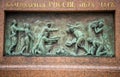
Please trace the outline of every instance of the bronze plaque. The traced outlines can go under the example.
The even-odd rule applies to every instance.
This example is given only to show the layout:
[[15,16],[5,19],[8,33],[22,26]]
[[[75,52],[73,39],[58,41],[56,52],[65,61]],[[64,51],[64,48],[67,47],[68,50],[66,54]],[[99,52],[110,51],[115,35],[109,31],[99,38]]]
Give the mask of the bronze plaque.
[[77,77],[75,76],[82,77],[116,77],[120,76],[120,46],[119,48],[120,42],[120,13],[120,1],[118,0],[25,0],[0,0],[0,38],[0,77],[17,77],[15,76],[29,77]]
[[68,13],[62,12],[12,12],[6,11],[5,32],[5,55],[12,56],[16,55],[31,56],[108,56],[110,57],[115,56],[114,53],[114,16],[115,12],[114,11],[106,12],[67,12]]

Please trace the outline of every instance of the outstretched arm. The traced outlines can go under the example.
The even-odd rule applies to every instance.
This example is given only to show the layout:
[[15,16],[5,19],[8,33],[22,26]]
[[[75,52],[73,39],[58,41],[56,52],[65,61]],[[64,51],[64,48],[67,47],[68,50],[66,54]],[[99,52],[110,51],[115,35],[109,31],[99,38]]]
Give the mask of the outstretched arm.
[[24,28],[20,28],[16,27],[16,30],[19,31],[25,31],[25,29]]
[[12,33],[9,37],[10,38],[16,35],[16,33]]
[[102,28],[95,28],[95,32],[98,33],[102,31],[104,29]]
[[50,42],[53,43],[57,41],[57,39],[58,41],[60,37],[48,38],[44,37],[44,39],[46,42]]
[[34,38],[32,34],[30,33],[28,34],[31,39],[34,40]]
[[11,38],[12,37],[16,35],[16,32],[14,31],[14,27],[11,27],[11,32],[9,33],[11,33],[9,37]]
[[58,31],[58,28],[49,28],[48,31],[52,32],[53,31]]

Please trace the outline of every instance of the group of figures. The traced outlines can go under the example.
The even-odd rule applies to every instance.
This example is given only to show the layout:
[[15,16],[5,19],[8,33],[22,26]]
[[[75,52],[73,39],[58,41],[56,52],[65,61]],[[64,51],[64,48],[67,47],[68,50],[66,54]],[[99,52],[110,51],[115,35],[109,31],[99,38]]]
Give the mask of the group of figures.
[[[60,30],[57,28],[53,28],[52,25],[53,23],[51,22],[47,22],[45,26],[43,27],[41,31],[37,37],[35,36],[34,35],[30,27],[30,24],[26,23],[23,24],[23,27],[18,27],[18,24],[16,20],[14,19],[11,24],[10,27],[10,34],[9,36],[10,44],[8,48],[8,50],[6,50],[6,55],[44,55],[42,56],[49,55],[58,55],[79,56],[78,54],[80,50],[84,51],[85,52],[84,55],[99,56],[114,56],[114,53],[109,51],[111,51],[111,46],[105,43],[105,40],[103,39],[104,29],[103,30],[104,24],[104,19],[100,19],[95,21],[90,22],[87,27],[87,33],[86,33],[80,29],[81,25],[82,24],[77,23],[73,25],[74,24],[66,24],[67,28],[66,31],[65,29],[66,34],[70,35],[72,38],[72,40],[67,41],[64,43],[65,47],[63,46],[61,46],[58,48],[52,53],[51,53],[54,48],[54,45],[56,45],[61,37],[62,36],[51,36],[51,32],[56,32]],[[69,48],[73,47],[74,49],[73,51],[66,49],[66,47]],[[19,41],[19,44],[18,49],[16,48],[18,44]],[[37,38],[37,40],[35,43],[35,38]],[[20,31],[22,33],[19,35]],[[17,39],[20,38],[19,40]],[[18,50],[19,48],[19,52]]]

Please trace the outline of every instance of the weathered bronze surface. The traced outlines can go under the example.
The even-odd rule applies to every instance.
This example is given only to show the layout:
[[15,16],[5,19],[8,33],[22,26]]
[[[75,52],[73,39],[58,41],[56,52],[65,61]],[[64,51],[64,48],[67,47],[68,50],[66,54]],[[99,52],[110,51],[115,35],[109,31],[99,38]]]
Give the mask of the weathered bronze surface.
[[98,13],[94,12],[88,13],[87,12],[83,13],[78,12],[72,13],[62,13],[64,12],[59,13],[55,12],[57,13],[52,12],[50,13],[44,12],[46,13],[32,13],[24,12],[26,13],[14,12],[9,12],[7,13],[6,14],[6,23],[5,28],[6,26],[5,35],[5,55],[13,56],[15,55],[34,56],[107,56],[111,57],[115,55],[114,52],[114,13],[110,12],[102,12]]
[[[0,0],[0,77],[54,77],[119,77],[120,75],[120,0]],[[87,54],[84,49],[80,48],[76,48],[79,51],[75,52],[75,43],[73,46],[67,46],[68,42],[71,42],[72,39],[76,39],[77,38],[74,34],[73,32],[69,32],[69,26],[67,26],[67,24],[75,26],[76,22],[81,22],[84,26],[82,30],[78,28],[83,34],[88,36],[89,33],[87,29],[89,23],[100,20],[101,19],[103,19],[105,24],[101,29],[101,31],[103,27],[103,32],[99,34],[101,35],[102,33],[109,36],[108,40],[113,50],[111,51],[116,55],[113,57],[103,57],[106,55],[101,55],[101,57],[93,57],[97,55],[96,54],[92,55],[93,54],[90,50],[89,53],[91,54],[85,55],[86,54]],[[51,46],[56,49],[58,45],[58,51],[56,51],[56,55],[39,55],[42,54],[37,51],[36,50],[40,50],[38,48],[34,48],[36,49],[35,51],[40,54],[37,54],[37,55],[29,51],[27,51],[27,47],[31,47],[35,40],[37,41],[39,33],[43,30],[45,26],[48,21],[53,23],[56,24],[50,28],[55,28],[59,30],[51,32],[50,33],[51,38],[52,37],[57,36],[60,38]],[[10,45],[5,42],[9,42],[11,43],[12,42],[11,38],[7,39],[10,34],[10,26],[12,22],[15,18],[18,24],[15,29],[25,29],[23,30],[25,31],[17,30],[18,34],[15,36],[19,36],[17,46],[15,47],[15,51],[11,51],[13,55],[8,55],[10,54],[6,53],[11,44]],[[90,47],[91,48],[89,49],[94,51],[94,45],[92,45],[91,40],[94,41],[95,46],[97,46],[96,41],[96,39],[100,42],[102,42],[101,41],[97,39],[101,37],[97,34],[96,35],[97,29],[92,29],[91,35],[96,37],[95,40],[90,38],[86,38],[87,42]],[[69,49],[76,54],[82,54],[80,55],[84,57],[73,57],[73,55],[72,54],[69,58],[68,55],[63,56],[60,52],[64,52],[65,48]],[[24,43],[20,46],[20,41],[25,39],[26,35],[26,33],[27,33],[33,36],[33,40],[29,35],[29,43],[25,44]],[[22,54],[17,53],[16,48],[19,48],[18,47],[18,43],[21,48],[19,49],[23,49],[23,50]],[[26,31],[27,28],[24,27],[24,23],[26,23],[30,25],[29,32]],[[29,57],[25,57],[31,55],[27,53],[31,53],[33,54]],[[24,35],[22,39],[19,38],[22,37],[19,35]],[[39,24],[39,21],[43,22]],[[40,57],[42,56],[47,56],[45,57]],[[60,31],[64,31],[64,33],[62,32]],[[82,45],[84,46],[84,42]],[[30,46],[26,45],[29,44]],[[88,32],[88,34],[85,33]],[[101,47],[100,44],[99,47]],[[62,45],[64,46],[59,46]],[[54,57],[57,56],[59,57]]]

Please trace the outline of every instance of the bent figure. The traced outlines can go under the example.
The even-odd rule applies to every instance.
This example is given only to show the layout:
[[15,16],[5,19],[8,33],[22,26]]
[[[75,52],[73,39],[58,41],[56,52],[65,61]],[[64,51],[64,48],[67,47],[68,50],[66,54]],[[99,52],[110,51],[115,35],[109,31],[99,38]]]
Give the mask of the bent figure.
[[46,31],[48,34],[47,38],[48,37],[50,37],[50,32],[58,31],[58,29],[56,28],[51,28],[53,23],[52,22],[48,22],[42,30],[40,34],[40,36],[45,34]]
[[88,26],[89,37],[93,37],[92,31],[93,32],[94,32],[95,35],[102,34],[103,31],[104,21],[103,19],[99,19],[99,20],[91,22]]
[[32,52],[34,54],[36,54],[36,51],[39,55],[39,53],[42,54],[46,54],[49,50],[52,45],[50,47],[49,45],[49,49],[46,45],[46,43],[50,43],[48,42],[52,43],[57,42],[59,38],[60,37],[50,38],[46,37],[48,36],[48,33],[46,31],[43,36],[39,36],[39,39],[36,45],[33,47]]
[[89,53],[87,54],[93,55],[100,56],[104,54],[107,54],[105,47],[105,45],[103,44],[104,43],[96,39],[92,38],[88,38],[87,40],[89,44],[91,44],[89,51]]
[[70,42],[65,44],[67,45],[65,46],[70,46],[74,44],[75,44],[75,51],[77,55],[78,51],[78,47],[83,48],[85,47],[82,47],[81,43],[82,45],[85,40],[84,37],[84,33],[80,30],[76,29],[80,26],[76,26],[68,24],[69,30],[68,28],[67,32],[72,34],[76,37]]
[[[47,23],[47,24],[42,30],[38,37],[38,41],[35,45],[32,50],[32,54],[35,54],[36,50],[37,50],[38,53],[44,53],[45,54],[49,51],[46,46],[46,43],[49,43],[49,45],[53,45],[52,44],[57,42],[59,38],[60,37],[54,36],[55,37],[50,37],[50,32],[57,31],[59,30],[56,28],[51,28],[52,24],[53,23]],[[49,49],[50,49],[50,48],[49,47]]]

